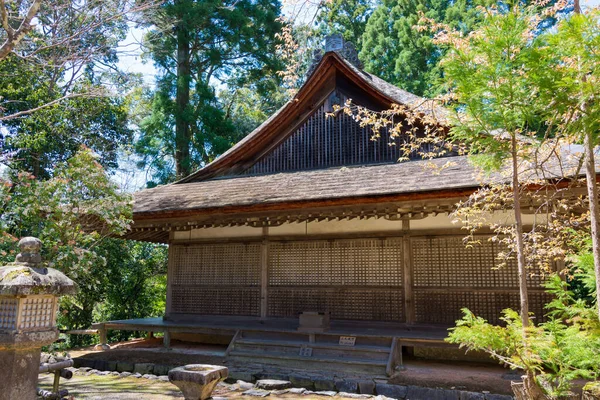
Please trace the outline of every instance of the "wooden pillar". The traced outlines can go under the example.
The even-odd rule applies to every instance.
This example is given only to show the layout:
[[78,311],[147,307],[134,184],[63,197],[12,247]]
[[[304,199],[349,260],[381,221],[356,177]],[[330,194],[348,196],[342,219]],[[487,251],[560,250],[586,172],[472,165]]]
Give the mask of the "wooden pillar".
[[406,323],[410,324],[415,323],[415,307],[413,287],[413,275],[412,248],[410,240],[410,220],[402,220],[403,244],[403,278],[404,300],[404,310]]
[[268,227],[263,227],[263,239],[261,245],[260,268],[260,317],[264,319],[267,317],[268,298],[268,262],[269,252],[268,231]]
[[171,339],[171,335],[169,331],[165,329],[163,339],[163,344],[164,348],[169,349],[170,347]]
[[170,232],[170,239],[168,246],[167,274],[167,285],[165,317],[166,318],[170,317],[172,310],[172,285],[174,277],[175,270],[174,259],[174,247],[173,242],[174,232]]

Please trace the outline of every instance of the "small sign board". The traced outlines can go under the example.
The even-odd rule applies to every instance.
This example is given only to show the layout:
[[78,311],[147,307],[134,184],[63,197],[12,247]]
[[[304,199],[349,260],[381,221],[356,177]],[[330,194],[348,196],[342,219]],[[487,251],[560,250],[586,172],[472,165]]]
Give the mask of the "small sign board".
[[354,346],[356,341],[356,337],[346,336],[340,336],[339,341],[339,345],[344,346]]
[[312,351],[313,349],[309,347],[301,347],[300,350],[299,355],[303,357],[311,357],[312,355]]

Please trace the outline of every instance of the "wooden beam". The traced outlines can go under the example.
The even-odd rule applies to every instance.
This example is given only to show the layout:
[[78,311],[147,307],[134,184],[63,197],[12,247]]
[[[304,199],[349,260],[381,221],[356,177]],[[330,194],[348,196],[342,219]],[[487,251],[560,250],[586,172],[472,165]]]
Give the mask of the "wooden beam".
[[409,324],[415,323],[415,307],[413,287],[414,278],[412,251],[410,232],[410,220],[402,220],[403,244],[403,270],[404,308],[405,322]]
[[261,298],[260,303],[260,314],[261,318],[267,318],[268,296],[268,265],[269,249],[268,232],[269,228],[265,226],[262,228],[263,232],[263,239],[261,245],[261,249],[260,266],[261,270],[260,281],[261,292],[260,294]]

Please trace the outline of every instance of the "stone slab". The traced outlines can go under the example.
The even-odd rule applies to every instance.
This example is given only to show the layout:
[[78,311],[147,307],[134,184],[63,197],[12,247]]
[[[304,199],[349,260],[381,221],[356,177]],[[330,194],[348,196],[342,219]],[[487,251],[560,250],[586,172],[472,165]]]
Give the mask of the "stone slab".
[[405,399],[407,395],[408,388],[402,385],[384,384],[377,383],[375,389],[377,394],[396,399]]
[[270,392],[265,390],[259,389],[251,389],[242,393],[243,395],[257,397],[266,397],[270,395]]
[[286,389],[292,387],[292,382],[285,380],[267,379],[263,379],[257,381],[255,386],[260,389],[271,390],[279,390]]
[[336,380],[335,383],[336,388],[338,392],[351,393],[357,393],[358,391],[358,384],[356,381],[346,380]]

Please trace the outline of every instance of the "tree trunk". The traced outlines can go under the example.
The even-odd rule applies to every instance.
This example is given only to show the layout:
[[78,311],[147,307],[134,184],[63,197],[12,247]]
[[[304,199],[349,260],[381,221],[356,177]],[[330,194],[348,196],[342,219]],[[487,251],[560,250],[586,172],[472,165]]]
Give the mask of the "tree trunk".
[[599,319],[600,319],[600,233],[599,226],[600,216],[598,192],[596,181],[594,146],[592,135],[587,131],[584,138],[585,156],[585,168],[587,189],[588,193],[590,216],[592,244],[592,250],[594,261],[594,266],[597,291],[596,289],[597,310]]
[[[515,217],[515,224],[516,232],[515,237],[517,249],[517,257],[520,297],[520,313],[523,327],[526,328],[529,324],[529,308],[527,284],[525,256],[524,251],[523,228],[520,200],[520,187],[518,171],[517,148],[516,138],[513,136],[511,143],[512,145],[511,153],[512,157],[512,175],[513,197],[513,205]],[[525,338],[525,329],[522,334]]]
[[536,383],[534,375],[530,371],[527,374],[523,376],[523,382],[511,382],[511,387],[516,400],[549,400],[548,396],[545,395]]
[[185,17],[186,9],[184,0],[178,0],[174,2],[177,9],[177,15],[178,19],[176,28],[177,42],[177,74],[176,97],[175,126],[175,154],[176,172],[177,178],[183,178],[191,173],[190,147],[191,139],[191,130],[189,124],[189,113],[188,111],[190,99],[190,45],[189,30],[184,21]]
[[[596,181],[594,146],[594,141],[591,132],[585,131],[584,136],[585,160],[585,169],[590,215],[592,247],[596,285],[596,294],[598,319],[600,319],[600,233],[599,228],[600,216],[598,192]],[[579,0],[574,0],[574,10],[575,14],[581,14],[581,9]],[[585,81],[586,77],[584,73],[581,80]],[[582,110],[586,108],[586,104],[582,104]]]

